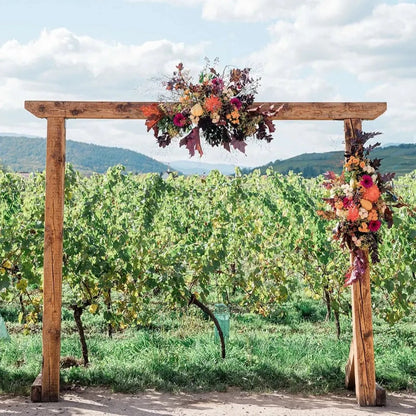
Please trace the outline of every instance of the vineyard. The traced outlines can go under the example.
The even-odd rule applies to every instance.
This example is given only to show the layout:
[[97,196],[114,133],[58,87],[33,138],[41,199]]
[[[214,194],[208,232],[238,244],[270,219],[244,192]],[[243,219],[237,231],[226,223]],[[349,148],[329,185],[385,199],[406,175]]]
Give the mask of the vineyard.
[[[276,322],[283,319],[284,305],[296,298],[323,303],[325,313],[321,320],[334,319],[336,335],[341,338],[343,317],[351,314],[351,297],[349,288],[344,287],[344,274],[349,264],[349,256],[332,237],[331,225],[315,212],[324,206],[323,199],[328,191],[321,186],[322,178],[306,179],[297,174],[282,175],[270,170],[263,175],[258,172],[243,176],[237,169],[235,176],[227,177],[215,171],[204,177],[171,175],[165,180],[156,174],[137,175],[126,174],[121,166],[110,168],[105,175],[82,176],[68,164],[65,179],[64,253],[63,262],[63,303],[65,314],[72,317],[82,348],[82,361],[85,366],[91,361],[86,327],[93,322],[104,322],[102,329],[111,338],[138,328],[146,328],[156,325],[162,311],[178,311],[197,306],[204,311],[212,311],[215,303],[225,303],[235,316],[246,313]],[[42,312],[42,292],[45,173],[32,174],[28,179],[9,172],[0,172],[2,194],[0,214],[0,314],[12,310],[18,311],[19,331],[31,336],[38,331]],[[371,267],[374,318],[394,323],[414,313],[416,297],[416,218],[404,207],[395,212],[393,228],[382,227],[381,262]],[[395,188],[409,206],[416,206],[416,173],[395,179]]]

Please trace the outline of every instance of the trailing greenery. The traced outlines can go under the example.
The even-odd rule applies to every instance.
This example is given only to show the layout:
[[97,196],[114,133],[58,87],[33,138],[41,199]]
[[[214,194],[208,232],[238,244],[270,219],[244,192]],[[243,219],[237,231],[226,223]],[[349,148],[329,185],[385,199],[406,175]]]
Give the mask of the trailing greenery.
[[[264,174],[268,168],[272,168],[279,173],[286,174],[292,171],[296,173],[302,173],[304,177],[309,178],[315,177],[328,171],[341,172],[344,161],[344,152],[340,151],[334,151],[322,153],[309,153],[303,154],[284,160],[277,160],[266,165],[258,167]],[[409,173],[416,168],[416,144],[401,144],[399,145],[393,145],[375,149],[372,154],[376,158],[383,159],[382,163],[381,172],[395,172],[399,176]]]

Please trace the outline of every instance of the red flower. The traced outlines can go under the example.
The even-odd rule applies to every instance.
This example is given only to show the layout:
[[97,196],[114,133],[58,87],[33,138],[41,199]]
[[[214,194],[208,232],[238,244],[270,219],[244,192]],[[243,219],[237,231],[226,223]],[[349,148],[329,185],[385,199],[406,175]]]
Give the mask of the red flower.
[[174,116],[173,121],[173,123],[178,127],[183,127],[186,123],[187,120],[186,119],[182,113],[178,113]]
[[239,99],[234,97],[230,101],[231,104],[237,108],[238,111],[242,106],[242,104],[241,101]]
[[373,181],[371,176],[369,175],[363,175],[361,180],[360,183],[363,187],[368,188],[369,188],[373,185]]
[[348,207],[352,206],[352,204],[353,202],[351,198],[345,197],[343,199],[343,204],[344,208],[348,208]]
[[381,222],[378,220],[372,220],[374,221],[370,221],[368,225],[369,229],[371,232],[375,232],[378,231],[381,226]]

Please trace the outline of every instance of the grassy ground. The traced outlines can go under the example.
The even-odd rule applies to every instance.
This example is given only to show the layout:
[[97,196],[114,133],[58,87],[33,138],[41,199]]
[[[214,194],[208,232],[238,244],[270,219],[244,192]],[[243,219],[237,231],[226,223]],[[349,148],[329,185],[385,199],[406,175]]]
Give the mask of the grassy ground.
[[[324,310],[317,304],[308,303],[279,312],[269,318],[249,314],[236,314],[232,316],[230,338],[227,344],[227,359],[221,360],[219,344],[214,340],[212,323],[206,320],[194,309],[180,313],[165,313],[157,318],[151,328],[131,329],[117,333],[109,340],[104,334],[104,324],[96,317],[90,317],[86,323],[91,365],[87,368],[75,367],[60,370],[62,383],[67,385],[110,386],[114,391],[132,392],[150,388],[167,391],[193,391],[224,390],[230,386],[259,391],[282,390],[294,392],[321,393],[342,389],[344,385],[344,367],[348,357],[351,335],[350,321],[343,318],[343,335],[337,341],[333,322],[323,322]],[[409,319],[392,327],[376,320],[374,326],[377,381],[389,390],[416,390],[416,324]],[[0,342],[0,392],[27,393],[31,384],[40,371],[41,353],[41,338],[39,333],[23,336],[17,323],[7,322],[12,338],[11,342]],[[62,356],[81,357],[79,342],[72,321],[66,319],[63,323]],[[2,310],[3,317],[13,320],[13,312]]]

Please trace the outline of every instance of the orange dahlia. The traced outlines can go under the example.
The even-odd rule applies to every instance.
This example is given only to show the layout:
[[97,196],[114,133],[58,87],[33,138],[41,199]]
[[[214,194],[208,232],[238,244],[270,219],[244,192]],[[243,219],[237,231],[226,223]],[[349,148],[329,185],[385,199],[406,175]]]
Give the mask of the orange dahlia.
[[212,112],[217,113],[221,108],[222,104],[220,99],[216,96],[209,96],[205,101],[205,107],[208,112]]
[[354,222],[355,221],[359,218],[359,211],[358,207],[354,205],[354,206],[349,207],[348,212],[347,220],[350,221]]

